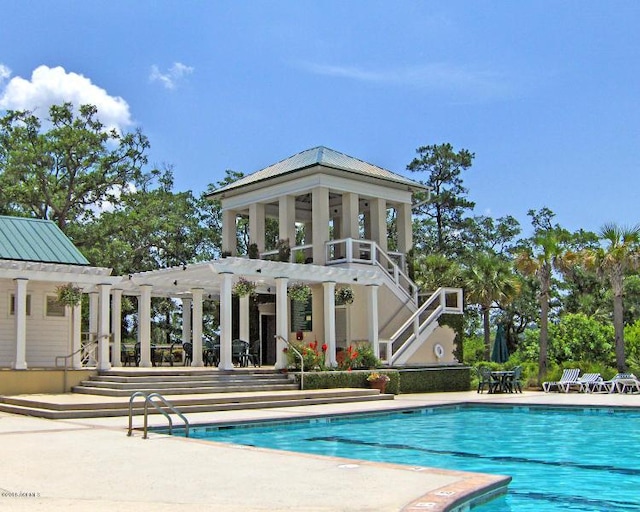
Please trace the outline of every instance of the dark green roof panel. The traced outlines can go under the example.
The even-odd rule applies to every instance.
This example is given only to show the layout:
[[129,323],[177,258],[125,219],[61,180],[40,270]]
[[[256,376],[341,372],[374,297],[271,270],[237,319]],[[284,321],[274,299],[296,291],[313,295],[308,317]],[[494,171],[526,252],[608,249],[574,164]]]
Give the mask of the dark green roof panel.
[[18,217],[0,216],[0,259],[37,262],[82,265],[89,265],[88,261],[73,244],[69,238],[62,232],[56,224],[51,221]]

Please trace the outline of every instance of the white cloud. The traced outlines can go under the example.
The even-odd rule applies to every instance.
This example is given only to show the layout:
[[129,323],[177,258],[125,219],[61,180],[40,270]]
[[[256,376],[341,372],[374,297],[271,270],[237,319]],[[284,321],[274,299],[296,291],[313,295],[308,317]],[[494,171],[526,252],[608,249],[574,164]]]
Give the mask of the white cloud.
[[158,81],[163,84],[166,89],[175,89],[180,81],[187,75],[191,74],[194,70],[194,68],[178,62],[175,63],[164,73],[159,70],[158,66],[154,65],[151,68],[151,72],[149,78],[151,82]]
[[[114,128],[120,131],[132,124],[129,106],[123,98],[109,95],[106,90],[92,83],[90,79],[73,72],[66,72],[64,68],[58,66],[53,68],[43,65],[34,70],[30,80],[18,76],[11,78],[4,87],[3,80],[0,80],[0,109],[9,110],[30,110],[43,119],[48,115],[48,110],[51,105],[71,102],[76,108],[83,104],[91,104],[97,107],[99,120],[109,129]],[[9,78],[10,72],[8,68],[0,63],[0,77],[5,76],[5,80]]]
[[344,78],[365,82],[414,87],[455,92],[471,93],[485,97],[503,96],[509,92],[509,87],[506,83],[505,77],[496,72],[444,63],[434,63],[384,70],[366,69],[355,66],[345,66],[310,63],[301,63],[302,68],[314,74]]
[[0,63],[0,86],[2,85],[4,81],[8,79],[11,75],[11,70],[6,66]]

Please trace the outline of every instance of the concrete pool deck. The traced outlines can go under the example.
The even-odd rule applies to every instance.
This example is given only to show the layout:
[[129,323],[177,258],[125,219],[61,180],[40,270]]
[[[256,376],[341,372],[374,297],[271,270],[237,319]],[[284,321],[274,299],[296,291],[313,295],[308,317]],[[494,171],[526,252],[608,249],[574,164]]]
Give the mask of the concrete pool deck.
[[[500,477],[427,468],[368,462],[214,443],[152,433],[146,441],[138,430],[131,438],[126,436],[127,418],[48,420],[0,412],[0,509],[15,511],[173,511],[193,510],[242,511],[292,510],[319,511],[339,510],[348,511],[447,510],[452,503],[473,495],[479,487],[502,487],[506,481]],[[392,401],[322,405],[191,414],[187,417],[192,424],[220,423],[299,418],[317,415],[333,415],[463,403],[496,403],[500,404],[640,407],[640,395],[525,392],[521,394],[490,395],[471,392],[399,395]],[[152,415],[150,425],[167,426],[165,417]],[[142,418],[134,417],[134,427],[142,427]]]

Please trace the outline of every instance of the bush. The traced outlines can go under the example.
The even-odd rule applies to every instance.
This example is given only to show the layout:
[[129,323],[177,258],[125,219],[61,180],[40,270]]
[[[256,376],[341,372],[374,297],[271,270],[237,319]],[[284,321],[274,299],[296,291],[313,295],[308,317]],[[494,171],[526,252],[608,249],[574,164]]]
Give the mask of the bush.
[[[367,379],[370,374],[370,371],[328,371],[326,372],[313,372],[304,374],[304,385],[305,389],[322,389],[345,388],[371,388]],[[386,389],[386,393],[398,394],[400,387],[399,385],[400,379],[398,370],[378,370],[378,372],[388,376],[390,380],[387,384]]]

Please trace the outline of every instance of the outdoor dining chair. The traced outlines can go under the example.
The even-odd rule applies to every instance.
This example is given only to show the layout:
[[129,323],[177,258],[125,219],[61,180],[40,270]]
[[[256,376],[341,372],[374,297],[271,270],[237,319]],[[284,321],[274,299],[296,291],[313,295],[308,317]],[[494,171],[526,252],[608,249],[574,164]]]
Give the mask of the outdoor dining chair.
[[481,367],[476,369],[477,374],[479,379],[477,393],[482,393],[486,385],[489,393],[493,393],[499,385],[500,381],[493,376],[490,369],[486,367]]

